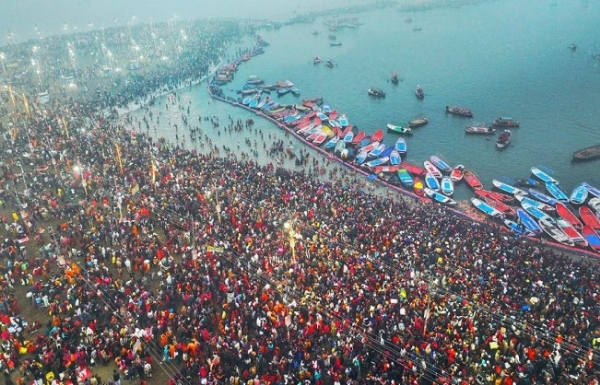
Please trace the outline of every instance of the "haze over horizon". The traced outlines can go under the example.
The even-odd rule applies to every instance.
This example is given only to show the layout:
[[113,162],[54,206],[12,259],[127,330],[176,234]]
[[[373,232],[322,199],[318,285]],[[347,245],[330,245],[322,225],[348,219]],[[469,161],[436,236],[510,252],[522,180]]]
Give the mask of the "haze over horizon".
[[0,20],[0,46],[9,43],[8,34],[12,32],[12,42],[19,42],[34,38],[51,36],[59,34],[86,31],[103,27],[108,28],[133,23],[163,22],[176,19],[181,20],[220,17],[284,20],[298,13],[304,13],[345,6],[351,6],[374,2],[374,0],[330,0],[325,3],[318,0],[305,0],[300,4],[294,5],[288,2],[275,0],[256,0],[251,2],[244,0],[223,0],[216,2],[209,0],[197,0],[193,2],[182,0],[155,2],[150,6],[147,1],[135,0],[122,1],[114,0],[57,0],[52,2],[40,0],[0,0],[0,9],[3,16]]

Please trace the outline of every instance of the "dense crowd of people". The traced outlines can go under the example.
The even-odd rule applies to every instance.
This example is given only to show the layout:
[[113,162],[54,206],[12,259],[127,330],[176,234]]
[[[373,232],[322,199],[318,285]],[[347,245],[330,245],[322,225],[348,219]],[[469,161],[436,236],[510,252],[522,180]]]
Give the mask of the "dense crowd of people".
[[[145,384],[164,374],[169,384],[593,384],[598,384],[597,368],[600,337],[597,275],[593,261],[569,256],[525,238],[517,238],[493,225],[474,222],[440,207],[399,197],[372,195],[356,187],[344,173],[330,173],[330,180],[315,179],[312,174],[221,154],[213,145],[198,153],[120,126],[113,113],[108,118],[105,109],[143,100],[149,92],[184,85],[204,68],[232,31],[223,29],[178,67],[132,77],[120,93],[106,92],[85,101],[64,100],[45,109],[38,105],[31,116],[12,114],[12,124],[3,126],[5,151],[2,161],[2,200],[8,215],[3,217],[1,326],[0,367],[5,372],[5,383],[121,383],[132,380]],[[48,324],[23,318],[14,288],[27,287],[27,298],[40,314],[49,316]],[[262,147],[283,150],[283,144],[261,134]],[[110,378],[99,379],[94,368],[114,365]],[[242,130],[259,130],[247,124]]]

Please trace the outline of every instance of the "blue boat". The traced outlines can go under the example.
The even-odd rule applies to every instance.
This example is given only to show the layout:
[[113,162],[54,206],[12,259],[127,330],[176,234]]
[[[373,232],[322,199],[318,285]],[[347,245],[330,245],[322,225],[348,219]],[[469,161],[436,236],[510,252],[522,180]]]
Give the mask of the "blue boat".
[[517,215],[519,220],[521,224],[527,228],[530,231],[537,235],[541,234],[543,231],[539,224],[523,209],[519,208],[517,210]]
[[436,177],[432,174],[428,172],[425,176],[425,183],[428,188],[434,191],[439,191],[440,189],[440,185]]
[[492,182],[494,186],[495,187],[500,190],[513,195],[527,195],[527,192],[525,191],[495,179],[493,179]]
[[522,207],[531,215],[536,219],[539,221],[543,221],[548,224],[553,225],[556,223],[554,219],[544,212],[536,207],[530,204],[526,203],[522,203]]
[[363,163],[364,163],[367,158],[368,154],[366,151],[360,151],[357,155],[354,161],[356,164],[360,165]]
[[521,195],[516,195],[516,199],[520,201],[521,205],[526,204],[533,206],[540,210],[548,212],[551,212],[555,211],[555,207],[546,203],[541,202],[531,198]]
[[256,98],[255,98],[249,103],[249,107],[252,108],[257,108],[258,104],[260,100]]
[[397,171],[397,173],[398,177],[401,183],[406,187],[412,187],[414,183],[412,176],[409,171],[403,168],[402,168]]
[[452,171],[452,167],[439,157],[434,155],[430,157],[430,159],[431,163],[435,165],[441,172],[450,174],[449,173]]
[[426,196],[439,203],[440,203],[453,206],[457,204],[458,203],[451,198],[445,195],[439,193],[429,188],[425,187],[423,190]]
[[441,180],[441,191],[444,195],[451,196],[453,195],[454,191],[454,184],[450,177],[451,176],[444,176]]
[[242,102],[243,105],[249,105],[253,99],[252,97],[247,97],[243,99]]
[[545,194],[536,189],[530,188],[528,191],[531,196],[536,199],[542,202],[552,206],[557,205],[555,204],[559,202],[556,199]]
[[325,145],[324,148],[327,149],[331,149],[335,148],[335,147],[337,143],[340,139],[339,137],[335,136],[329,140]]
[[392,165],[396,165],[400,164],[401,160],[401,157],[397,150],[392,150],[389,156],[390,156],[390,164]]
[[547,184],[548,183],[558,184],[558,181],[552,177],[547,173],[541,170],[540,168],[536,167],[532,167],[531,170],[532,174],[543,182]]
[[360,148],[362,148],[366,146],[370,143],[371,143],[371,138],[369,137],[364,137],[366,138],[362,139],[357,147]]
[[504,219],[504,224],[512,231],[517,235],[522,235],[529,236],[533,235],[533,232],[526,227],[508,219]]
[[576,186],[569,198],[569,200],[572,204],[579,205],[584,204],[587,199],[588,195],[589,195],[587,187],[586,188],[583,184],[579,184],[581,185]]
[[299,96],[300,94],[300,90],[296,87],[292,87],[291,86],[290,91],[294,96]]
[[379,157],[384,150],[386,149],[386,145],[382,143],[380,144],[372,150],[370,151],[368,155],[371,157]]
[[582,232],[583,237],[587,240],[589,246],[595,251],[600,251],[600,236],[591,228],[587,226],[583,228],[583,234]]
[[405,139],[401,137],[397,139],[395,143],[395,148],[401,156],[407,152],[407,145],[405,140],[403,140]]
[[554,198],[560,202],[566,203],[570,200],[566,194],[557,184],[553,183],[546,183],[546,186],[545,184],[547,190]]
[[351,143],[354,137],[354,133],[351,129],[343,138],[344,142],[349,143]]
[[327,104],[323,104],[322,109],[322,110],[325,114],[329,114],[332,110],[332,108]]
[[389,157],[385,157],[387,158],[377,158],[366,163],[364,165],[370,168],[382,165],[388,162],[389,161]]
[[584,183],[580,184],[587,188],[589,194],[590,194],[596,197],[600,197],[600,189],[597,188],[593,186],[586,182],[582,182]]
[[349,123],[346,116],[345,115],[341,115],[339,119],[339,122],[342,127],[346,127]]
[[325,113],[319,111],[319,112],[316,113],[316,117],[317,117],[323,122],[328,121],[328,116],[324,114]]
[[393,146],[387,146],[379,155],[379,157],[390,157],[391,153],[394,151],[395,151]]
[[303,115],[301,114],[297,114],[293,115],[286,115],[283,119],[284,122],[287,123],[291,123],[298,120],[302,118]]
[[486,214],[486,215],[490,216],[494,218],[504,218],[504,214],[501,213],[501,212],[485,202],[477,198],[473,197],[471,199],[472,204],[479,210]]
[[277,90],[278,97],[279,96],[283,96],[290,92],[292,90],[289,88],[285,87]]

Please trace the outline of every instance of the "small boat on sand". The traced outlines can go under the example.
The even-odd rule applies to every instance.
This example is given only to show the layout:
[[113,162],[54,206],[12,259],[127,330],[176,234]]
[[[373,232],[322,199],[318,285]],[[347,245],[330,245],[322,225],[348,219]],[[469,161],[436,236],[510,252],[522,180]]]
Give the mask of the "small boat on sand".
[[504,219],[503,221],[506,226],[517,235],[522,236],[520,235],[530,236],[534,234],[534,233],[524,226],[508,219]]

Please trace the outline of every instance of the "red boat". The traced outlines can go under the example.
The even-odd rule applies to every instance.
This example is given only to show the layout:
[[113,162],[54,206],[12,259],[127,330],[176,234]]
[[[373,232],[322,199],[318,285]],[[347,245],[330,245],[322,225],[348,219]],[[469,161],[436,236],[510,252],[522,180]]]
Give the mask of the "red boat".
[[342,133],[342,134],[341,138],[345,138],[345,136],[351,132],[353,128],[352,125],[348,125],[344,130]]
[[337,110],[334,110],[330,112],[329,115],[328,114],[330,120],[334,120],[336,119],[338,115]]
[[366,134],[365,133],[364,131],[359,131],[354,137],[351,143],[351,144],[355,145],[360,144],[363,139],[364,139]]
[[384,133],[382,129],[379,129],[375,131],[375,132],[372,136],[372,141],[377,141],[381,142],[381,141],[383,138]]
[[585,206],[580,206],[579,210],[579,214],[585,225],[591,228],[596,230],[600,230],[600,220],[595,216],[593,212],[589,207]]
[[463,178],[468,185],[473,189],[475,190],[479,190],[483,189],[483,185],[482,184],[477,177],[473,172],[467,169],[463,169]]
[[450,175],[451,180],[454,182],[458,182],[462,180],[463,178],[463,171],[465,167],[461,164],[455,166],[452,171]]
[[[516,217],[517,214],[515,209],[512,207],[501,201],[494,199],[489,196],[483,196],[483,199],[491,206],[506,216],[509,216]],[[475,193],[476,193],[483,190],[476,190]]]
[[399,164],[404,168],[411,174],[417,176],[421,176],[425,175],[426,171],[425,169],[419,166],[403,161]]
[[579,219],[567,206],[560,202],[559,201],[556,205],[556,210],[558,215],[574,226],[577,229],[581,229],[583,226],[582,222]]
[[481,189],[478,189],[474,191],[475,195],[476,195],[484,199],[489,198],[499,201],[506,204],[510,204],[510,203],[514,202],[515,198],[512,196],[492,191],[485,190]]
[[386,166],[376,166],[374,169],[375,173],[379,174],[380,173],[389,173],[396,172],[401,168],[400,165],[390,165]]

